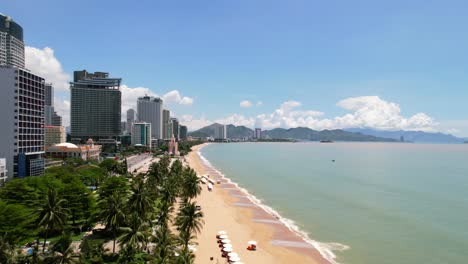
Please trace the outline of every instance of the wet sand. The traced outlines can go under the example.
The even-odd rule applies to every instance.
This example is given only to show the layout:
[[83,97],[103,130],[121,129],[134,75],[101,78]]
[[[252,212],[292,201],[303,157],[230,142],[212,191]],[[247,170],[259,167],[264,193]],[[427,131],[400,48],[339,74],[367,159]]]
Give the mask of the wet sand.
[[[221,252],[216,240],[217,231],[223,230],[227,232],[235,253],[238,253],[243,263],[305,263],[330,264],[327,260],[323,258],[317,250],[307,243],[298,235],[292,231],[277,218],[250,201],[243,192],[203,163],[196,152],[207,144],[192,147],[192,152],[188,155],[187,160],[191,167],[200,175],[209,174],[212,179],[221,180],[220,184],[215,184],[213,189],[210,193],[204,183],[202,193],[197,199],[197,203],[202,206],[205,223],[201,233],[197,237],[196,264],[217,263],[227,263],[226,259],[221,257]],[[247,251],[247,243],[250,239],[258,242],[258,251]]]

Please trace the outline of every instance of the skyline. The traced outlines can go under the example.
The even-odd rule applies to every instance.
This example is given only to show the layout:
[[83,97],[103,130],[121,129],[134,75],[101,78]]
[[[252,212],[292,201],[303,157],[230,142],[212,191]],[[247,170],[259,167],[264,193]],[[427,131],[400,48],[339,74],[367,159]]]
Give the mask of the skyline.
[[[209,4],[205,1],[195,3],[185,2],[183,7],[168,3],[142,3],[138,6],[120,3],[107,7],[105,3],[81,4],[67,4],[59,2],[35,3],[31,1],[7,2],[2,12],[24,27],[27,68],[55,84],[57,111],[63,116],[65,126],[69,123],[69,83],[73,70],[105,71],[123,78],[122,121],[128,108],[136,108],[137,98],[145,95],[160,96],[181,121],[193,130],[215,122],[253,127],[261,123],[263,128],[305,126],[316,129],[360,127],[394,130],[398,129],[436,131],[468,137],[468,118],[464,107],[468,93],[465,88],[468,78],[462,71],[468,67],[464,48],[468,39],[463,35],[464,11],[468,6],[462,2],[442,3],[404,2],[398,1],[385,5],[364,1],[354,4],[288,2],[287,6],[278,1],[270,3],[259,1],[254,3],[221,1]],[[58,12],[62,8],[72,9],[83,16],[70,16],[68,12]],[[101,16],[103,8],[114,10]],[[83,18],[80,23],[76,23],[76,18]],[[33,8],[20,8],[27,4]]]

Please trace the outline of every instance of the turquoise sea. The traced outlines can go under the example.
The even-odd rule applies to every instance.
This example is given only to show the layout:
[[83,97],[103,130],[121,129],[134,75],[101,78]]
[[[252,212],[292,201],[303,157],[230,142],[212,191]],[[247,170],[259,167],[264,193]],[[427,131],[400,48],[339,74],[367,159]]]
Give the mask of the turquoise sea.
[[234,143],[230,144],[212,144],[201,150],[201,154],[215,167],[265,204],[273,208],[282,216],[291,220],[312,239],[331,246],[336,243],[348,246],[347,250],[335,251],[337,263],[364,264],[439,264],[443,263],[458,264],[468,264],[468,145],[444,145],[384,143]]

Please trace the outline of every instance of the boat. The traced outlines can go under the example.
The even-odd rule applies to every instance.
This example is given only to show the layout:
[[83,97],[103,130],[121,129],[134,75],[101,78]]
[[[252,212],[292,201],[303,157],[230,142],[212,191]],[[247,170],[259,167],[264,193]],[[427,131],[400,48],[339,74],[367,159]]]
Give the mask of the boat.
[[334,143],[334,141],[330,140],[320,140],[320,143]]

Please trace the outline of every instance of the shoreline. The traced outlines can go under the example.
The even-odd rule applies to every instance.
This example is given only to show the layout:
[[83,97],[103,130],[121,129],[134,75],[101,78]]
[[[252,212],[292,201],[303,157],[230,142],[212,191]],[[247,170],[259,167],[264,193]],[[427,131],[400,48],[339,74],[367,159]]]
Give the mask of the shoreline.
[[[245,189],[240,187],[211,165],[209,161],[201,155],[199,151],[210,143],[194,146],[187,159],[191,167],[200,175],[209,174],[212,179],[219,180],[220,184],[214,185],[214,190],[210,193],[203,184],[203,191],[197,201],[202,207],[205,215],[205,225],[198,239],[199,246],[196,253],[197,257],[195,263],[208,263],[202,260],[212,257],[217,261],[222,259],[214,237],[219,230],[226,230],[243,262],[248,263],[305,263],[328,264],[336,263],[334,254],[320,243],[311,239],[295,225],[293,221],[283,217],[272,208],[264,204]],[[259,250],[252,252],[246,250],[248,240],[256,240],[259,244]]]

